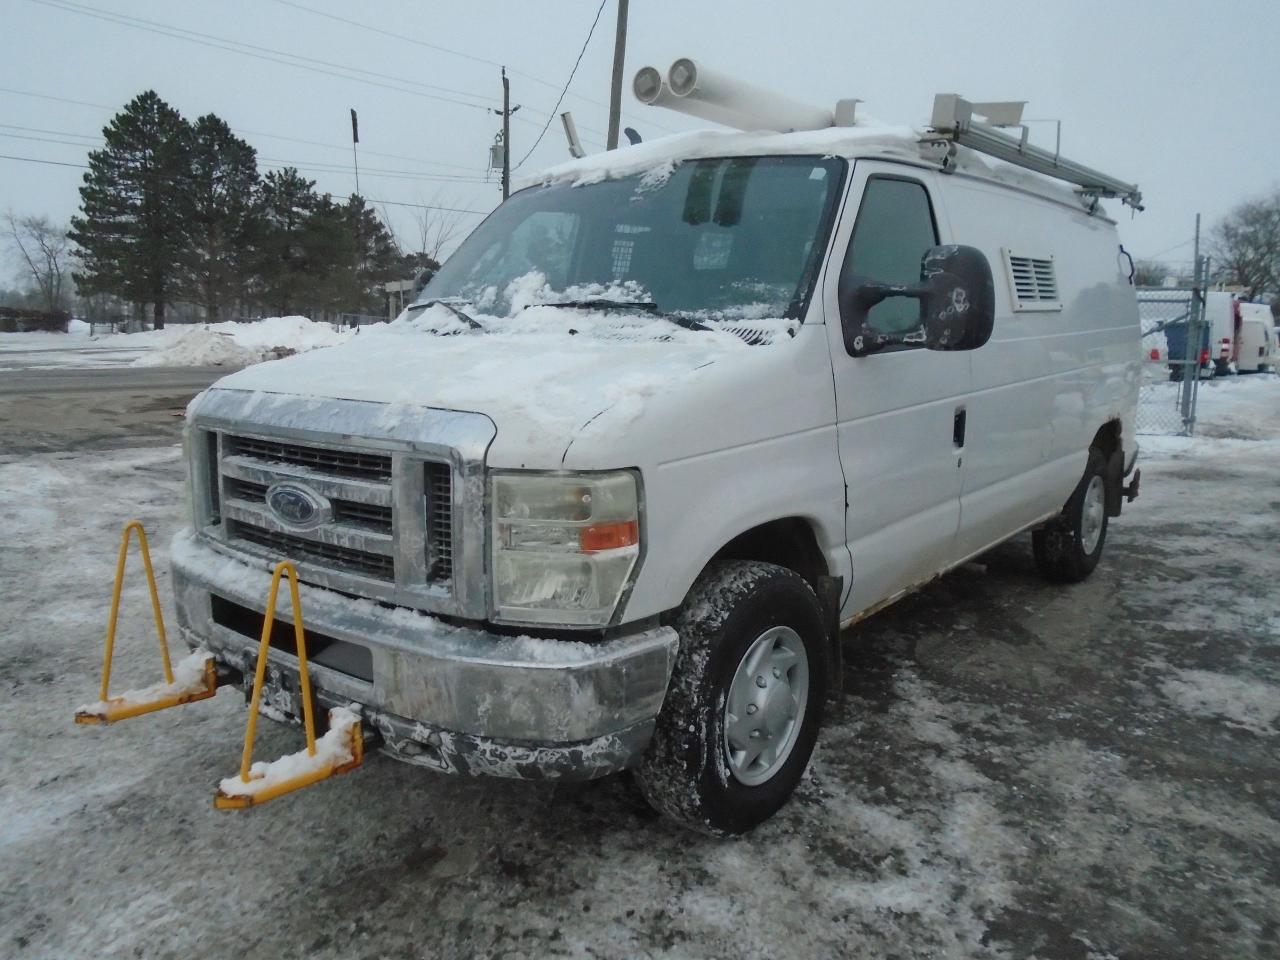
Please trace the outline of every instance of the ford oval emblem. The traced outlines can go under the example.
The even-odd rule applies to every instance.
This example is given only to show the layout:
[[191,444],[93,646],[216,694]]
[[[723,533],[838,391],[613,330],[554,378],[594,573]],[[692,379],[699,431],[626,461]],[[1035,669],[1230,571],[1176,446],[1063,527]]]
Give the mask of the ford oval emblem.
[[300,483],[292,482],[281,482],[270,487],[265,494],[265,501],[272,514],[284,524],[297,528],[312,528],[331,518],[331,506],[328,500]]

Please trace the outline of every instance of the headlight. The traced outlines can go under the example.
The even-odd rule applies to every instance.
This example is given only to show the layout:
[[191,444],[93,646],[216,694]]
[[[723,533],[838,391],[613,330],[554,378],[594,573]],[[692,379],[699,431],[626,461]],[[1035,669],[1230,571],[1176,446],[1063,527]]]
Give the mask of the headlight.
[[603,474],[555,475],[524,473],[495,473],[492,477],[492,578],[495,618],[501,621],[607,626],[639,558],[639,500],[636,479],[629,471]]

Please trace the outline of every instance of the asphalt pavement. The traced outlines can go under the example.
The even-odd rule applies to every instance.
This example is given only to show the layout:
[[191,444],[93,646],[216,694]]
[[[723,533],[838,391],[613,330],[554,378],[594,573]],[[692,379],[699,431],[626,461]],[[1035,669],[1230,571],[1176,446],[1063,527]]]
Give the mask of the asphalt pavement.
[[[127,369],[0,376],[0,705],[0,958],[362,958],[770,958],[1126,960],[1271,960],[1280,955],[1280,651],[1277,442],[1265,419],[1217,418],[1193,442],[1156,444],[1143,462],[1142,494],[1108,530],[1105,559],[1086,583],[1063,587],[1037,577],[1026,537],[1016,538],[847,632],[842,699],[831,704],[811,769],[790,804],[749,836],[725,842],[690,833],[653,816],[625,775],[576,786],[455,778],[372,755],[360,770],[246,813],[214,811],[212,789],[238,765],[246,711],[236,692],[101,729],[73,725],[74,706],[96,697],[102,638],[121,519],[145,522],[167,611],[170,588],[168,540],[184,521],[179,413],[191,395],[226,371]],[[114,684],[152,683],[158,670],[145,588],[132,578],[122,611]],[[298,728],[263,720],[255,754],[264,759],[301,749]]]
[[102,449],[170,443],[180,441],[183,412],[191,397],[230,371],[223,367],[112,367],[92,369],[19,369],[0,372],[0,454],[18,454],[60,450]]

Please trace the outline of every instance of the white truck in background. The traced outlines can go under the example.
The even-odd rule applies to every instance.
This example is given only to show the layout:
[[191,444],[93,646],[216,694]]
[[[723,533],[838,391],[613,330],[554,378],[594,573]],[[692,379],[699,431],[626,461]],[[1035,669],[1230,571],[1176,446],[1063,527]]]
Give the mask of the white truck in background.
[[1275,370],[1278,359],[1277,333],[1274,318],[1269,304],[1259,303],[1239,302],[1237,306],[1241,319],[1236,359],[1237,370],[1241,373]]
[[[1141,205],[1137,188],[1023,143],[995,125],[1017,124],[1020,107],[939,95],[930,127],[918,130],[853,123],[851,106],[817,114],[768,96],[766,118],[752,115],[753,90],[685,62],[636,76],[640,99],[776,133],[707,131],[670,137],[559,165],[511,195],[454,253],[400,318],[340,346],[250,367],[220,380],[191,403],[186,430],[192,519],[171,550],[182,636],[212,652],[225,682],[249,682],[272,561],[288,556],[300,570],[315,699],[325,706],[355,705],[385,754],[439,771],[527,778],[589,779],[629,768],[656,809],[699,830],[740,834],[777,812],[802,778],[842,671],[841,630],[1003,541],[1029,530],[1038,567],[1051,581],[1079,582],[1100,562],[1110,521],[1137,492],[1135,414],[1140,377],[1138,317],[1129,263],[1101,198]],[[267,702],[297,715],[300,668],[284,626],[270,648]]]

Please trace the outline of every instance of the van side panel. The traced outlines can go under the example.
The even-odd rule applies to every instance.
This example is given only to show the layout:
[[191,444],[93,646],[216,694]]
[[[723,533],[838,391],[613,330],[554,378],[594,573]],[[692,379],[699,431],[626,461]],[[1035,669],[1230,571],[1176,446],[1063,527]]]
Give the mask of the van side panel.
[[[949,179],[943,192],[955,243],[977,246],[990,260],[996,291],[996,323],[990,342],[972,353],[972,393],[969,400],[958,553],[971,556],[1060,509],[1083,474],[1091,439],[1105,422],[1119,418],[1126,452],[1131,455],[1140,370],[1140,335],[1135,297],[1114,225],[1103,218],[1022,192],[959,175]],[[1006,252],[1017,258],[1051,261],[1057,299],[1026,300],[1017,308]]]
[[700,572],[719,550],[743,532],[775,519],[800,518],[812,529],[830,575],[849,579],[849,559],[844,540],[844,484],[837,452],[831,367],[824,326],[806,323],[793,337],[769,346],[755,347],[732,363],[713,363],[695,371],[676,389],[665,389],[646,399],[646,416],[632,420],[623,404],[605,412],[584,429],[564,455],[565,470],[639,467],[644,483],[643,543],[646,555],[626,603],[622,623],[660,614],[679,606]]

